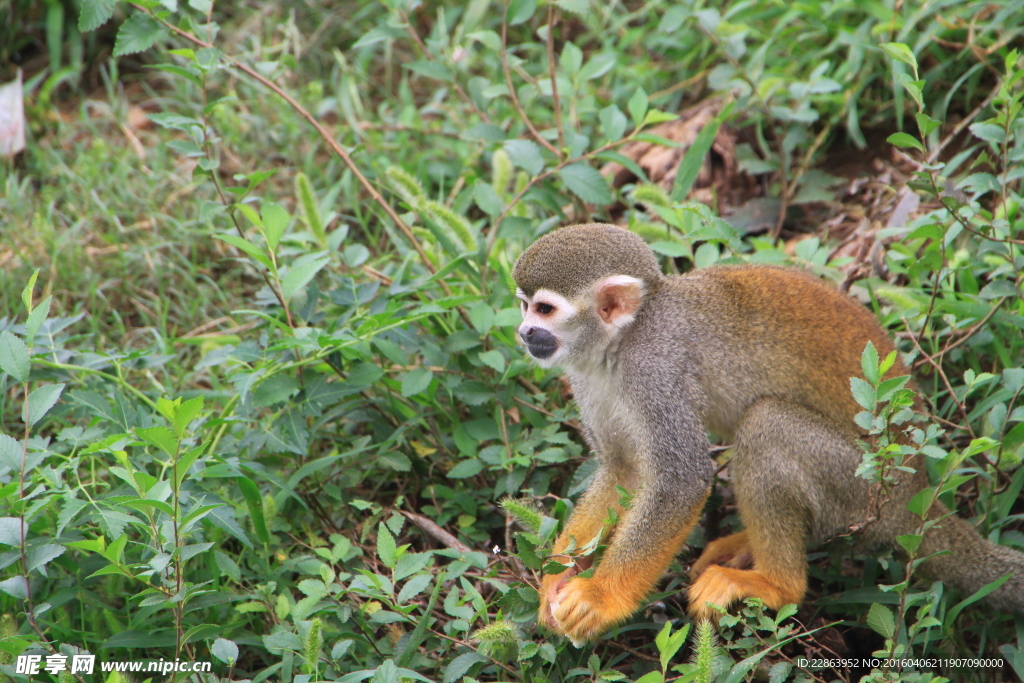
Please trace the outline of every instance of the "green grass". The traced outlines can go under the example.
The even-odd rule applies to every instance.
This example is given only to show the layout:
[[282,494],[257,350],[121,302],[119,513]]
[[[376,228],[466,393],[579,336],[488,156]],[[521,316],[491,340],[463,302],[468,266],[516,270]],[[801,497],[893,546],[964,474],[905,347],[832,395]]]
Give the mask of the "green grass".
[[[1024,672],[1024,621],[971,604],[921,577],[900,588],[909,563],[894,557],[845,559],[841,548],[811,554],[812,589],[826,597],[780,617],[751,604],[726,618],[714,639],[685,617],[684,567],[705,542],[698,533],[659,594],[669,631],[646,612],[583,651],[534,629],[536,584],[548,539],[592,470],[560,381],[528,363],[513,341],[518,312],[508,273],[516,257],[537,235],[563,222],[614,218],[651,237],[669,269],[726,260],[791,263],[841,282],[850,259],[829,262],[828,231],[805,216],[831,216],[845,210],[810,169],[834,170],[862,147],[902,130],[909,163],[887,142],[857,153],[879,161],[861,174],[881,208],[908,182],[923,203],[908,225],[888,225],[885,208],[867,215],[882,228],[886,280],[869,267],[853,288],[898,338],[935,420],[931,443],[965,459],[960,490],[941,495],[991,539],[1024,550],[1022,344],[1021,83],[1015,52],[1024,18],[1014,3],[740,3],[716,8],[683,2],[510,4],[506,59],[517,101],[508,95],[501,4],[217,3],[219,57],[165,31],[123,2],[98,30],[78,32],[79,7],[102,13],[101,3],[12,3],[4,25],[24,28],[0,49],[0,79],[25,64],[30,148],[0,166],[0,516],[4,517],[0,616],[0,670],[11,677],[17,654],[81,646],[105,659],[212,659],[215,675],[236,680],[398,680],[415,673],[431,681],[716,680],[830,680],[868,675],[868,670],[806,671],[793,664],[825,643],[839,654],[895,653],[1005,657],[1005,668],[935,671],[956,681],[1005,681]],[[756,188],[786,208],[781,238],[741,235],[707,209],[632,183],[616,191],[592,172],[643,129],[641,110],[675,112],[714,93],[734,101],[726,126],[757,158]],[[320,120],[352,159],[349,166],[287,102],[226,62],[255,65]],[[541,514],[541,527],[517,532],[498,505],[505,495],[523,499]],[[164,19],[206,41],[205,18],[180,2]],[[739,524],[734,510],[714,497],[706,518],[722,535]],[[551,13],[559,99],[555,108],[543,29]],[[881,669],[870,680],[929,680]],[[301,202],[297,175],[308,177],[312,202]],[[38,269],[31,300],[31,318],[22,291]],[[418,514],[460,542],[418,525]]]

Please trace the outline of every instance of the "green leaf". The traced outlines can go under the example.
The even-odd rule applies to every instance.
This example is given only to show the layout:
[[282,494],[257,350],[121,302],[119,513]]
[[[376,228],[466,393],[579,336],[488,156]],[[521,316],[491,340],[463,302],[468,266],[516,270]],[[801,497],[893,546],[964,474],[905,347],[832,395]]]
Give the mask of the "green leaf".
[[426,368],[417,368],[401,375],[401,396],[407,397],[426,392],[430,385],[433,378],[433,372]]
[[188,451],[179,458],[175,465],[177,476],[174,487],[179,488],[183,480],[187,475],[188,471],[192,465],[205,449],[208,444],[200,444],[200,445]]
[[22,301],[27,312],[32,312],[32,307],[31,303],[34,287],[38,277],[39,269],[35,269],[29,279],[22,291]]
[[892,638],[895,633],[895,619],[891,610],[881,604],[875,603],[870,608],[867,618],[867,625],[885,638]]
[[705,125],[703,129],[699,132],[690,148],[686,152],[680,163],[671,194],[673,200],[681,202],[686,199],[704,164],[705,158],[710,150],[721,124],[730,116],[734,103],[729,103],[714,120]]
[[570,190],[585,202],[601,205],[606,205],[612,203],[612,197],[606,179],[596,170],[582,162],[567,166],[559,171],[559,176]]
[[934,499],[934,490],[931,488],[924,488],[907,503],[907,509],[914,514],[923,519],[928,516],[928,512]]
[[970,596],[953,607],[946,615],[944,621],[944,629],[949,632],[955,620],[964,608],[982,599],[996,590],[1004,584],[1015,573],[1011,571],[1010,573],[984,586]]
[[407,64],[403,64],[403,68],[408,69],[414,73],[441,81],[450,82],[454,79],[449,68],[440,62],[423,59]]
[[81,10],[79,18],[78,27],[81,32],[87,32],[92,31],[107,22],[112,16],[118,0],[84,0],[81,4]]
[[31,426],[38,422],[55,404],[64,388],[65,384],[53,384],[39,387],[30,393],[26,404],[27,424]]
[[488,215],[494,217],[501,214],[505,207],[504,203],[491,184],[483,180],[477,180],[474,186],[474,200],[478,207]]
[[17,382],[23,382],[28,380],[30,362],[28,348],[22,340],[6,330],[0,333],[0,369],[9,375]]
[[624,113],[616,105],[610,105],[600,110],[599,115],[603,131],[610,141],[616,141],[622,138],[628,124],[628,121]]
[[136,53],[149,49],[159,40],[166,37],[166,29],[147,14],[138,12],[131,15],[119,29],[112,55],[116,57]]
[[309,179],[304,173],[300,172],[296,175],[295,184],[302,218],[322,248],[326,248],[328,244],[325,229]]
[[189,424],[196,418],[203,408],[204,400],[203,396],[198,396],[181,403],[176,409],[174,413],[173,422],[175,429],[179,436],[183,435]]
[[136,429],[135,432],[142,440],[159,448],[168,456],[173,457],[177,451],[179,442],[172,431],[166,427],[160,426]]
[[506,140],[503,146],[513,164],[525,170],[532,175],[538,175],[543,169],[545,164],[540,146],[529,140],[520,139]]
[[213,235],[217,238],[228,243],[242,251],[273,272],[275,270],[272,262],[269,257],[251,242],[233,233],[220,233]]
[[394,569],[398,562],[396,543],[393,536],[384,523],[380,523],[378,528],[377,545],[377,554],[382,563],[390,569]]
[[882,49],[891,57],[910,66],[916,74],[918,66],[915,55],[906,44],[893,42],[889,43],[885,43],[881,45]]
[[483,462],[475,458],[471,458],[460,462],[451,469],[447,474],[448,478],[458,479],[471,477],[479,473],[483,468]]
[[923,139],[939,127],[942,124],[937,120],[921,112],[915,113],[915,118],[918,124],[919,130]]
[[[878,365],[879,357],[876,349],[872,342],[868,341],[861,358],[861,364],[862,370],[868,382],[877,386],[880,378],[880,374]],[[870,407],[862,406],[870,410],[873,406]]]
[[874,411],[876,400],[876,392],[873,386],[867,382],[857,377],[851,377],[850,380],[852,394],[859,405],[867,411]]
[[31,571],[40,567],[44,566],[49,562],[64,553],[66,549],[64,546],[53,544],[45,544],[43,545],[31,547],[26,554],[26,559],[27,571]]
[[891,144],[901,147],[907,147],[917,149],[922,151],[925,149],[919,140],[906,133],[899,132],[891,135],[886,140]]
[[282,294],[286,300],[290,299],[300,290],[307,285],[312,278],[330,261],[330,255],[326,250],[302,255],[292,263],[288,272],[281,281]]
[[923,536],[919,534],[908,534],[904,535],[900,535],[896,537],[897,542],[911,555],[916,555],[917,552],[923,540]]
[[483,363],[492,368],[499,374],[503,373],[505,368],[505,358],[496,348],[479,354],[479,358]]
[[508,5],[507,14],[508,23],[512,26],[524,23],[531,19],[537,7],[537,0],[511,0]]
[[564,45],[560,56],[559,63],[563,70],[571,76],[576,76],[582,67],[583,61],[583,51],[569,40]]
[[263,231],[270,251],[276,251],[277,246],[287,227],[290,217],[287,211],[279,205],[273,202],[267,202],[262,208],[261,213],[263,225]]
[[580,15],[586,14],[590,8],[590,4],[589,0],[555,0],[555,4],[559,7],[570,12]]
[[236,477],[237,482],[245,500],[253,523],[253,527],[257,537],[262,543],[267,544],[271,541],[265,522],[262,500],[257,484],[247,477],[243,475]]
[[231,665],[237,661],[239,650],[237,644],[233,641],[218,637],[210,648],[210,653],[221,662]]
[[25,328],[25,338],[31,342],[33,341],[41,325],[46,319],[49,313],[52,301],[52,296],[47,296],[40,304],[33,308],[26,321]]
[[635,126],[639,127],[644,120],[648,107],[648,96],[643,88],[637,88],[628,102],[627,107],[633,120]]

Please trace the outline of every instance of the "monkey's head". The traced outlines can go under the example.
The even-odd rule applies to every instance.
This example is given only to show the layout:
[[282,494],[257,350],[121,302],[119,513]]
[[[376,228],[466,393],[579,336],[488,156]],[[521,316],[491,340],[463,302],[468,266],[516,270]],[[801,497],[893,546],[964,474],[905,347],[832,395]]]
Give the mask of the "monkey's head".
[[540,238],[524,252],[515,265],[512,276],[518,286],[517,295],[522,300],[523,322],[518,330],[519,336],[531,354],[543,368],[558,364],[583,365],[600,355],[611,341],[630,325],[643,302],[644,295],[660,285],[664,278],[654,254],[639,236],[620,227],[604,224],[585,224],[564,227]]

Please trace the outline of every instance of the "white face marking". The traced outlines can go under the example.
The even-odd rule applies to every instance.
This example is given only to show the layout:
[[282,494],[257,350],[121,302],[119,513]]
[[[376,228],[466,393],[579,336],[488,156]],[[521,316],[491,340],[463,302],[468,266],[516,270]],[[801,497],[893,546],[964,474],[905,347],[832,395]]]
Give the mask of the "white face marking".
[[[520,341],[526,345],[534,359],[541,367],[549,368],[554,366],[567,355],[575,336],[569,336],[565,323],[577,313],[577,308],[564,297],[549,290],[543,289],[539,290],[531,297],[526,296],[520,288],[516,294],[522,303],[523,322],[517,330]],[[544,344],[537,343],[531,344],[527,338],[537,336],[538,332],[549,340],[552,336],[555,344],[553,352],[543,358],[537,355],[548,351],[550,347],[546,339]],[[549,333],[550,337],[542,333]]]

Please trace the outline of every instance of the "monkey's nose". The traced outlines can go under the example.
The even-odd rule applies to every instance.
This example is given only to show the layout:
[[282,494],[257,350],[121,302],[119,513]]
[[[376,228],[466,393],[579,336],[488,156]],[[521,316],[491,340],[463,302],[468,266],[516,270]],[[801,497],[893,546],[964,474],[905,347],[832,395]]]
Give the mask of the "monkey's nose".
[[536,358],[542,359],[550,357],[554,353],[557,348],[558,344],[556,337],[548,330],[542,327],[530,327],[524,331],[520,330],[519,335],[527,346],[530,353]]

